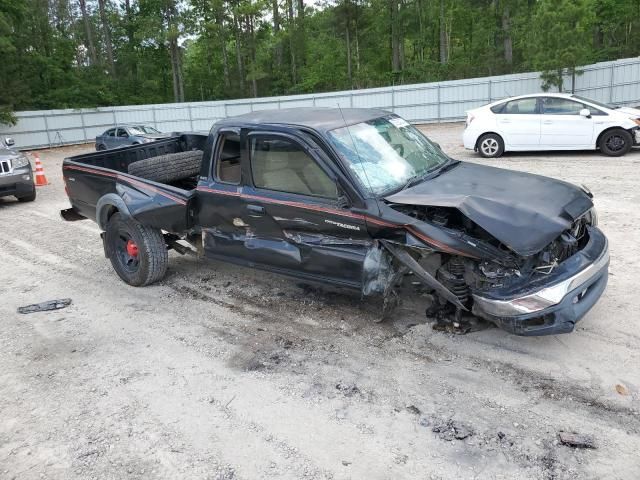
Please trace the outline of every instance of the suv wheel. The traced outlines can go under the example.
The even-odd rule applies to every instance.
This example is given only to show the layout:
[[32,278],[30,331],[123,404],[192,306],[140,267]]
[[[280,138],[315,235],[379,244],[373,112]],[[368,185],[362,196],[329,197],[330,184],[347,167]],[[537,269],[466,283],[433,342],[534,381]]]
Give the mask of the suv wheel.
[[114,213],[107,223],[105,238],[105,246],[107,255],[119,277],[131,286],[146,286],[163,278],[167,270],[168,258],[167,248],[161,230],[145,226],[131,218],[124,217],[119,213]]
[[28,195],[24,196],[18,197],[17,198],[19,202],[30,202],[35,201],[36,197],[36,190],[34,186],[34,189],[32,193]]
[[630,133],[623,129],[614,129],[604,133],[600,138],[598,146],[603,154],[610,156],[621,156],[627,153],[631,149],[633,141]]
[[499,135],[495,134],[484,134],[478,141],[478,151],[482,157],[487,158],[496,158],[501,156],[504,152],[504,141]]

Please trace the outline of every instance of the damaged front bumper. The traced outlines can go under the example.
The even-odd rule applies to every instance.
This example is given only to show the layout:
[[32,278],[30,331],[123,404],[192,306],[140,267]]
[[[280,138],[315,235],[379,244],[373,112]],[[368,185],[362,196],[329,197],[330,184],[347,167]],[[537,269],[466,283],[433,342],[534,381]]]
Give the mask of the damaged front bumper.
[[608,278],[609,255],[607,240],[603,233],[596,227],[588,227],[589,241],[583,249],[564,261],[550,274],[537,279],[524,287],[509,291],[474,293],[473,313],[492,322],[501,328],[517,335],[532,336],[565,333],[571,332],[576,324],[595,304],[605,289]]

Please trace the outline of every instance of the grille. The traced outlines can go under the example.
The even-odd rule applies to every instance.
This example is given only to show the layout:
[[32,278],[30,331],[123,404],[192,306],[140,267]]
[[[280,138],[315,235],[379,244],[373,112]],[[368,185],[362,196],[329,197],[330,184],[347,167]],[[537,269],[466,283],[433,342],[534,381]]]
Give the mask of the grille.
[[0,163],[0,174],[4,174],[11,173],[11,164],[9,160],[1,160]]

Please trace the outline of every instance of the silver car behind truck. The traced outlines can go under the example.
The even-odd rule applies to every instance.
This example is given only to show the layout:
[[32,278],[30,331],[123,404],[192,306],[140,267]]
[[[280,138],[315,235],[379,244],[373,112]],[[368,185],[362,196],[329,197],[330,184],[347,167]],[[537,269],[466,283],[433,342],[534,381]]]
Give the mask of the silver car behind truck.
[[0,197],[7,196],[15,196],[19,201],[24,202],[34,201],[36,197],[36,192],[33,173],[31,165],[27,156],[17,150],[13,149],[14,141],[10,138],[2,138],[0,141]]
[[95,145],[97,151],[101,151],[133,145],[146,143],[170,136],[170,134],[165,134],[150,126],[146,125],[137,124],[135,125],[119,125],[108,129],[103,134],[96,137]]

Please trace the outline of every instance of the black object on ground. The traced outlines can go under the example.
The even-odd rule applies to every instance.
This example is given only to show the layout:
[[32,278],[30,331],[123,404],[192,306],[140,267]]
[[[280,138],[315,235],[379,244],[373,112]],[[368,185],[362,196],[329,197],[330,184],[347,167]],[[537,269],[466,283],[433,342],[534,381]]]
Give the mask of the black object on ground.
[[58,299],[20,307],[17,309],[18,313],[25,314],[45,311],[56,310],[64,308],[68,306],[72,303],[72,300],[68,298],[64,299]]

